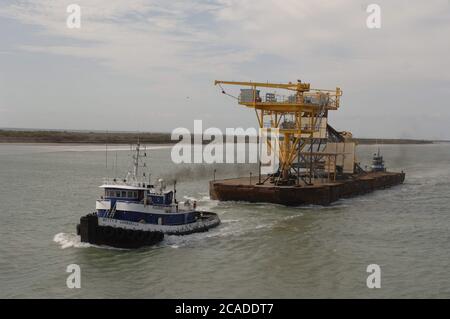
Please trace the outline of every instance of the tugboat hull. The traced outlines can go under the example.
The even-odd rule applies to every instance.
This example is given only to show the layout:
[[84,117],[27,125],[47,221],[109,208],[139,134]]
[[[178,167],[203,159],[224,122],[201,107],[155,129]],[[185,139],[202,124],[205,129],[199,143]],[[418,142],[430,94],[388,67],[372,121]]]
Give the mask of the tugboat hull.
[[77,234],[81,236],[81,241],[97,245],[105,245],[120,248],[137,248],[156,244],[163,240],[164,234],[171,235],[185,235],[200,232],[204,232],[220,224],[220,220],[217,214],[208,212],[198,212],[197,221],[188,224],[178,225],[158,225],[133,222],[111,218],[99,217],[94,213],[85,216],[80,219],[80,223],[77,227]]
[[96,245],[105,245],[118,248],[128,248],[126,249],[139,248],[145,246],[150,246],[158,243],[162,241],[164,237],[163,232],[153,231],[147,231],[119,228],[99,225],[99,218],[93,214],[89,214],[88,216],[81,217],[79,227],[77,227],[77,231],[81,238],[81,242],[85,242]]

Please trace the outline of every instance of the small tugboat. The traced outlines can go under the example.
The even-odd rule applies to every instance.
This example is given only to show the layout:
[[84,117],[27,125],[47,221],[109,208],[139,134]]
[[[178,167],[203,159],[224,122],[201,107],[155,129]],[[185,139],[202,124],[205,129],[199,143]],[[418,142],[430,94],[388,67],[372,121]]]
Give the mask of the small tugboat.
[[386,169],[384,165],[384,161],[383,157],[380,153],[380,149],[378,147],[378,152],[373,155],[371,169],[372,172],[386,172]]
[[133,158],[133,168],[124,179],[117,179],[107,180],[100,186],[104,191],[104,195],[96,201],[96,211],[81,218],[77,228],[77,234],[81,236],[81,241],[97,245],[105,245],[120,248],[136,248],[153,245],[163,240],[164,234],[173,235],[185,235],[197,232],[203,232],[220,224],[220,219],[215,213],[196,210],[196,202],[188,200],[181,205],[176,199],[176,182],[173,190],[167,191],[164,180],[158,179],[159,186],[154,186],[149,180],[145,183],[145,171],[142,178],[138,178],[141,159],[147,156],[146,151],[143,155],[138,141]]

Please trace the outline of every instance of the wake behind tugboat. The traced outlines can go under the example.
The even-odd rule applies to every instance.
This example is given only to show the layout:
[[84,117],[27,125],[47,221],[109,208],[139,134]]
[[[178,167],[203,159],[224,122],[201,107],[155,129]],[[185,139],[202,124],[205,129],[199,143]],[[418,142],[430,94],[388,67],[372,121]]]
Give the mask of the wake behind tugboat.
[[[216,213],[196,211],[196,202],[186,201],[180,208],[180,204],[176,199],[176,189],[174,184],[174,190],[166,191],[166,186],[164,181],[160,178],[158,187],[145,180],[146,176],[144,171],[141,178],[138,177],[141,159],[147,156],[146,152],[142,153],[138,142],[133,157],[133,168],[124,179],[114,179],[105,181],[100,187],[104,190],[104,194],[96,203],[96,211],[80,218],[80,222],[77,226],[77,234],[81,236],[81,241],[97,245],[105,245],[120,248],[136,248],[153,245],[163,240],[164,234],[173,235],[185,235],[197,232],[203,232],[220,225],[220,220]],[[147,167],[144,162],[143,167]]]

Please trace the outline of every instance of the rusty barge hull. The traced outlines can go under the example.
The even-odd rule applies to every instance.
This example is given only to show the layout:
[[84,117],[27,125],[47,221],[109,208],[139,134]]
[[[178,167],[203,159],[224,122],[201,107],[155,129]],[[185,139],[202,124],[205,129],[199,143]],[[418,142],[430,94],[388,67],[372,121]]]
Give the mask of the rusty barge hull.
[[257,185],[255,180],[252,184],[249,177],[210,181],[210,197],[215,200],[226,201],[266,202],[290,206],[311,205],[328,205],[342,198],[347,198],[369,193],[379,189],[388,188],[403,183],[405,178],[405,173],[383,172],[372,172],[363,175],[355,176],[347,180],[323,183],[316,183],[313,185],[291,186],[276,186],[272,184]]

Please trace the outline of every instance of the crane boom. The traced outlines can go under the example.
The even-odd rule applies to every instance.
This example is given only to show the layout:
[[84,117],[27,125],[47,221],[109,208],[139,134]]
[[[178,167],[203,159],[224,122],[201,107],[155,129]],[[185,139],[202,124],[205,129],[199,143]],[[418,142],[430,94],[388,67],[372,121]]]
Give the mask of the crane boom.
[[308,92],[310,89],[310,84],[308,83],[296,82],[298,83],[292,83],[290,82],[285,84],[283,83],[256,82],[252,82],[230,81],[220,81],[216,80],[215,85],[221,84],[232,85],[248,86],[255,87],[276,88],[290,90],[300,92]]

